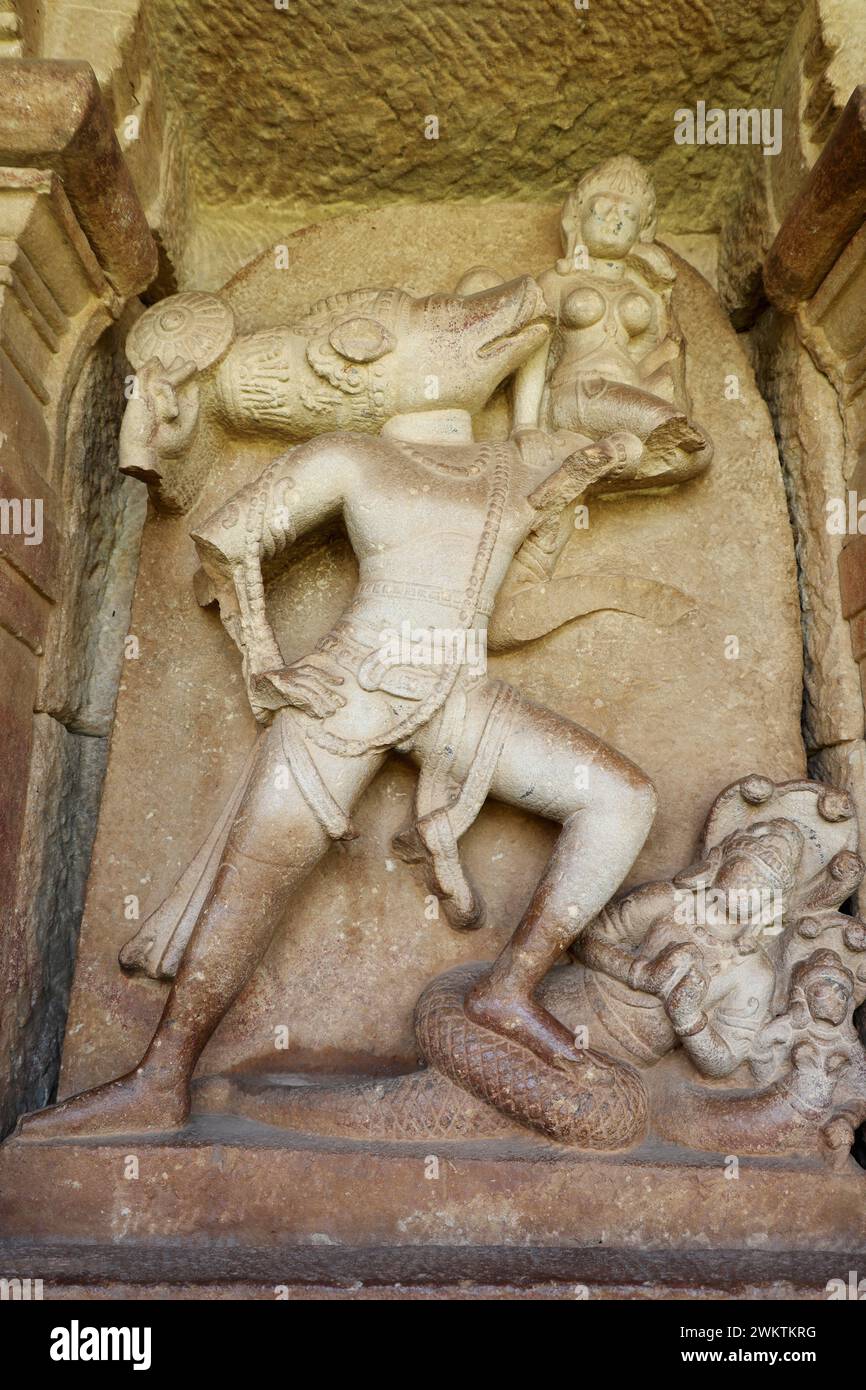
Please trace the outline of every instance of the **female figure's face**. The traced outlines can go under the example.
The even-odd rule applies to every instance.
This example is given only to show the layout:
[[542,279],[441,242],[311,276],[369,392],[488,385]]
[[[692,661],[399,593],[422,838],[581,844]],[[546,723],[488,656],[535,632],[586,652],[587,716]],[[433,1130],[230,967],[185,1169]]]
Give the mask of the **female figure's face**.
[[598,192],[587,199],[581,210],[581,238],[590,255],[602,259],[621,259],[627,255],[638,238],[640,228],[641,208],[637,201],[624,195],[613,193]]
[[827,975],[817,980],[808,987],[806,994],[808,1006],[812,1017],[838,1026],[845,1020],[850,1002],[851,992],[846,981]]

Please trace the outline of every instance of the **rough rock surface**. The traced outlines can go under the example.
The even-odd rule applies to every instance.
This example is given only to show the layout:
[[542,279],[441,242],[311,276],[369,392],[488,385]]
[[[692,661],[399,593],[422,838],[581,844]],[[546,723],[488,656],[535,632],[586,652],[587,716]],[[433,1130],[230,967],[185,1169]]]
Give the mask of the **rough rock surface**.
[[[809,758],[810,775],[835,786],[845,788],[853,798],[860,826],[866,825],[866,743],[862,738],[836,744],[821,750]],[[856,896],[856,910],[860,916],[866,916],[866,885],[861,884]],[[861,1033],[866,1044],[866,1029],[861,1027]]]
[[[5,905],[0,981],[0,1136],[10,1127],[19,1112],[46,1104],[55,1086],[90,856],[96,825],[146,502],[143,489],[117,471],[117,436],[123,400],[121,387],[123,368],[115,332],[109,331],[85,364],[68,409],[66,451],[61,484],[62,547],[58,559],[57,602],[49,608],[40,648],[45,654],[30,675],[36,656],[0,630],[0,694],[5,720],[3,810],[0,820],[0,842],[19,824],[17,885]],[[27,683],[36,687],[36,713]]]
[[730,193],[729,214],[720,225],[719,264],[719,290],[722,303],[740,327],[752,324],[763,300],[762,265],[774,237],[856,85],[862,81],[862,56],[866,34],[866,10],[860,0],[809,0],[798,11],[792,6],[793,28],[779,63],[766,106],[781,112],[782,142],[778,155],[766,159],[758,147],[743,152],[742,170]]
[[22,1108],[37,1109],[51,1099],[57,1078],[81,912],[107,754],[107,739],[73,733],[47,714],[35,714],[33,721],[29,794],[21,851],[22,875],[15,915],[14,949],[4,962],[9,975],[0,1013],[0,1040],[15,1038],[0,1079],[0,1136],[7,1131]]
[[846,497],[847,486],[844,475],[845,435],[837,394],[801,344],[792,321],[772,311],[764,316],[753,336],[760,383],[773,415],[784,465],[790,512],[796,541],[805,654],[803,731],[810,751],[862,736],[864,728],[863,698],[848,625],[843,616],[839,582],[839,557],[846,538],[829,532],[827,501]]
[[110,333],[91,359],[77,386],[70,406],[64,490],[65,541],[59,586],[61,596],[48,629],[38,705],[75,731],[107,737],[110,731],[121,668],[146,503],[141,486],[118,473],[118,425],[125,403],[122,389],[128,367],[117,339],[123,334]]
[[[727,0],[709,6],[688,0],[621,0],[613,10],[594,2],[580,9],[570,0],[436,0],[424,5],[386,0],[323,7],[308,0],[244,0],[204,7],[196,0],[153,0],[147,9],[159,86],[187,150],[200,238],[232,238],[234,221],[289,230],[323,215],[400,200],[553,199],[578,174],[619,148],[652,163],[666,226],[679,231],[714,231],[730,208],[746,150],[734,147],[703,149],[673,143],[673,111],[701,99],[725,107],[768,106],[775,69],[796,17],[788,0],[766,0],[758,7]],[[439,116],[439,139],[424,138],[427,116]]]

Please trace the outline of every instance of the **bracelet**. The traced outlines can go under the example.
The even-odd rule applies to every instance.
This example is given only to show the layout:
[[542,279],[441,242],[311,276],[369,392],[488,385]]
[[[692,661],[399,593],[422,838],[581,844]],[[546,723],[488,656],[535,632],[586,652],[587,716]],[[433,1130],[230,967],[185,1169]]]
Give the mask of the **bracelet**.
[[689,1028],[680,1028],[676,1029],[677,1035],[682,1038],[695,1036],[706,1028],[708,1024],[708,1017],[706,1013],[702,1011],[696,1023]]
[[630,988],[646,992],[644,986],[638,982],[638,972],[643,969],[645,962],[639,958],[634,960],[629,969],[627,983]]

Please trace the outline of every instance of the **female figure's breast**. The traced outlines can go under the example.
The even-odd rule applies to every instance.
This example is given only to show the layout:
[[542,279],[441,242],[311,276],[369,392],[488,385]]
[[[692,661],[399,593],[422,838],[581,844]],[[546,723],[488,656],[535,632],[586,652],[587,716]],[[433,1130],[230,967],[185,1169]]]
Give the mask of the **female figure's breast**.
[[561,300],[559,316],[560,329],[555,364],[550,378],[553,390],[570,383],[579,375],[593,375],[636,385],[636,368],[630,351],[632,339],[646,331],[652,320],[652,307],[646,297],[631,289],[624,293],[617,287],[584,281],[568,292]]
[[651,326],[653,319],[653,306],[646,296],[636,291],[630,291],[623,295],[616,306],[618,318],[624,332],[628,339],[636,338],[648,330]]
[[571,291],[566,297],[562,305],[560,319],[564,327],[577,330],[589,328],[603,319],[607,306],[604,296],[595,288],[586,284]]

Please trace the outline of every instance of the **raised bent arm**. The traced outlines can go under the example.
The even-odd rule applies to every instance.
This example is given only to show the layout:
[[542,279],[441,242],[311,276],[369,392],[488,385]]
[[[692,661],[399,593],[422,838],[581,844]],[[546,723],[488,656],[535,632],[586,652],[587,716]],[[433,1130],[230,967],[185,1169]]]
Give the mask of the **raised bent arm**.
[[256,692],[256,683],[265,673],[284,667],[284,661],[267,615],[262,564],[286,553],[297,537],[341,514],[353,468],[353,459],[346,447],[326,436],[293,449],[276,460],[258,478],[235,494],[192,534],[208,584],[197,578],[200,600],[217,599],[224,625],[241,652],[247,690],[257,719],[269,718],[269,707]]
[[[528,618],[530,630],[534,625],[532,614],[525,608],[550,607],[542,586],[551,578],[574,525],[574,505],[599,479],[615,477],[634,462],[641,449],[640,441],[627,434],[613,435],[598,443],[564,430],[551,435],[541,431],[524,431],[519,437],[521,450],[542,444],[550,464],[561,461],[538,485],[528,499],[536,511],[536,519],[514,558],[500,590],[488,630],[488,642],[491,650],[505,650],[532,638],[525,633]],[[576,614],[566,612],[558,621],[563,622]],[[580,602],[576,594],[570,600]]]
[[702,1075],[718,1079],[728,1076],[747,1058],[749,1050],[749,1040],[720,1030],[711,1023],[706,1023],[696,1035],[690,1036],[679,1033],[681,1044],[695,1066]]
[[636,952],[651,929],[671,915],[675,900],[674,890],[668,882],[660,881],[640,885],[621,899],[610,902],[588,926],[573,948],[574,955],[586,966],[627,984],[631,984]]
[[[698,996],[694,997],[691,1006],[686,998],[675,999],[676,990],[668,999],[666,1007],[683,1047],[698,1070],[705,1076],[716,1078],[728,1076],[752,1054],[769,1010],[774,984],[773,970],[767,965],[735,985],[730,992],[704,1011]],[[679,988],[688,991],[690,982],[686,979]]]

